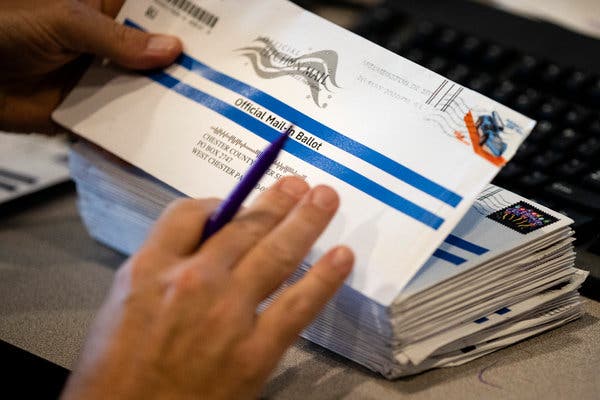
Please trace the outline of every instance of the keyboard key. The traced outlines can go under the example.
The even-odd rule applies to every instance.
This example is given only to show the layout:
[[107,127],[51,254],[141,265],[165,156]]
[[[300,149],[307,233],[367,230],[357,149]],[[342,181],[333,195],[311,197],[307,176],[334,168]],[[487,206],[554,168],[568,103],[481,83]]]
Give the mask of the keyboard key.
[[516,177],[522,174],[524,170],[522,167],[517,164],[513,160],[505,165],[500,171],[497,176],[497,180],[502,181],[506,181],[511,180]]
[[580,176],[583,171],[588,168],[588,165],[584,162],[578,159],[572,159],[564,163],[557,167],[556,172],[562,177],[568,179],[572,179]]
[[448,54],[453,53],[455,48],[457,47],[461,38],[460,34],[456,30],[449,28],[445,28],[440,31],[435,39],[433,44],[436,49]]
[[591,115],[590,111],[581,107],[572,107],[566,111],[563,115],[563,123],[568,126],[573,127],[579,127],[585,124],[589,119]]
[[525,175],[520,178],[518,184],[528,189],[534,189],[541,186],[545,184],[549,181],[549,176],[546,174],[536,170],[535,170]]
[[387,25],[390,24],[400,17],[393,9],[387,6],[383,5],[374,9],[372,13],[367,14],[369,18],[370,29],[374,29],[379,28],[383,25]]
[[447,69],[449,65],[449,63],[447,59],[443,57],[439,56],[433,56],[430,61],[425,64],[427,68],[435,72],[443,75]]
[[558,151],[565,150],[571,147],[580,140],[582,139],[582,135],[578,132],[571,128],[564,129],[557,135],[551,140],[551,146]]
[[548,63],[550,64],[545,65],[540,74],[541,82],[548,87],[556,89],[560,85],[564,71],[558,65],[553,63]]
[[457,56],[466,61],[472,61],[476,59],[483,47],[483,42],[479,38],[472,36],[466,36],[462,41],[459,46],[457,50]]
[[536,146],[532,144],[528,141],[524,141],[519,147],[513,159],[515,161],[519,163],[528,163],[529,161],[536,151]]
[[577,147],[576,154],[579,157],[584,158],[600,157],[600,137],[588,137],[584,142],[580,143]]
[[505,104],[509,102],[517,92],[517,88],[512,82],[508,81],[504,81],[496,88],[492,91],[491,96],[492,98],[501,103]]
[[545,187],[544,191],[551,196],[559,199],[565,203],[595,212],[600,212],[600,193],[587,190],[565,182],[556,182]]
[[597,116],[593,121],[588,123],[586,125],[584,129],[585,131],[589,132],[589,134],[594,136],[600,138],[600,116]]
[[556,203],[550,200],[546,197],[542,198],[537,198],[534,196],[535,197],[530,197],[531,200],[536,203],[551,209],[554,210],[556,209]]
[[551,98],[541,103],[538,110],[538,117],[543,119],[556,120],[561,116],[564,111],[566,107],[566,103],[564,101],[557,98]]
[[518,60],[512,68],[512,70],[510,73],[511,78],[519,81],[523,81],[527,82],[531,81],[540,68],[540,63],[538,59],[533,56],[529,55],[524,55]]
[[469,67],[463,64],[458,64],[450,69],[446,74],[446,77],[453,81],[463,84],[467,80],[469,76],[471,71]]
[[493,85],[494,80],[490,74],[484,73],[480,73],[470,79],[466,82],[466,86],[477,92],[486,93],[490,91]]
[[381,6],[375,8],[371,13],[367,13],[354,29],[354,32],[376,43],[381,44],[385,41],[388,33],[395,28],[402,17],[388,6]]
[[558,152],[553,150],[548,150],[543,153],[538,155],[533,158],[532,165],[538,169],[545,170],[551,167],[558,162],[562,160],[563,156],[562,152]]
[[426,61],[426,56],[425,52],[419,49],[413,48],[406,53],[405,58],[406,58],[418,64],[423,65]]
[[517,95],[517,96],[513,102],[513,106],[518,110],[526,114],[530,114],[540,101],[541,96],[540,96],[539,92],[534,89],[526,89],[525,91]]
[[593,105],[597,107],[600,107],[600,76],[596,76],[595,79],[593,79],[588,91],[588,96],[591,103]]
[[436,26],[432,23],[428,21],[420,21],[416,26],[413,32],[411,40],[411,44],[416,47],[422,46],[426,46],[432,39],[435,35],[437,31]]
[[590,76],[588,73],[578,70],[574,70],[566,77],[563,84],[565,89],[568,94],[574,95],[579,94],[585,86],[586,82],[589,80]]
[[483,52],[480,59],[483,65],[491,69],[498,69],[502,67],[504,63],[507,56],[507,52],[504,48],[499,45],[495,44],[491,44],[486,47]]
[[393,52],[397,54],[402,54],[407,47],[404,32],[400,29],[390,34],[388,40],[387,38],[384,47]]
[[528,137],[527,140],[529,143],[530,141],[537,142],[546,141],[556,133],[555,125],[551,122],[546,120],[540,120],[536,125],[533,130]]
[[583,182],[586,186],[592,189],[595,191],[600,193],[600,169],[596,169],[596,170],[591,172],[584,177]]

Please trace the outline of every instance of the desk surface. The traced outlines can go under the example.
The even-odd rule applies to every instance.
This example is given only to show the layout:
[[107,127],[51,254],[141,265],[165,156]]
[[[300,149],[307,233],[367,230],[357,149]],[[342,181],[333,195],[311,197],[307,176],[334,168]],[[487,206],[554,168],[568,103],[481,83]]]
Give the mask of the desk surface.
[[[417,376],[390,382],[352,362],[302,339],[289,350],[265,389],[265,398],[331,399],[348,398],[373,399],[394,399],[410,395],[413,399],[438,398],[561,398],[598,399],[600,395],[600,303],[589,300],[585,307],[586,313],[582,318],[568,325],[497,352],[462,366],[430,371]],[[95,242],[88,236],[78,216],[74,191],[68,190],[21,209],[0,213],[0,339],[22,348],[67,368],[74,364],[90,323],[109,287],[114,273],[123,260],[122,256]]]

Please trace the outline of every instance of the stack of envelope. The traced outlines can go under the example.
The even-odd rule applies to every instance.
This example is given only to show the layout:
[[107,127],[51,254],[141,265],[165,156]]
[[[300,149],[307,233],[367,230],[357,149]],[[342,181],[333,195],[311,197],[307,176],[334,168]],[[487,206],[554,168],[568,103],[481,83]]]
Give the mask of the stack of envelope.
[[[409,375],[433,368],[459,365],[516,342],[566,323],[580,316],[582,302],[577,290],[586,277],[586,272],[574,268],[573,232],[568,218],[500,187],[488,185],[460,222],[413,278],[389,304],[382,304],[346,284],[311,326],[303,332],[302,336],[390,378]],[[101,242],[125,254],[131,254],[140,246],[152,225],[167,204],[183,194],[136,168],[123,162],[91,145],[81,142],[72,147],[70,158],[70,171],[77,185],[80,212],[91,235]],[[297,280],[311,267],[307,263],[300,266],[279,291]],[[277,296],[277,292],[260,306],[262,310]]]

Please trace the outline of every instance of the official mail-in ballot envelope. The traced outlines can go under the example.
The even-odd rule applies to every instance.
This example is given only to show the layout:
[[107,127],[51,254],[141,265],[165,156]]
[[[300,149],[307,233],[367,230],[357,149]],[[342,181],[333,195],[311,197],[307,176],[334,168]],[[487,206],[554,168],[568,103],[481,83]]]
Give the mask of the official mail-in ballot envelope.
[[175,64],[163,70],[141,73],[123,70],[104,62],[92,67],[54,115],[54,120],[191,197],[226,196],[266,145],[287,130],[290,136],[279,158],[256,188],[253,197],[283,175],[298,175],[312,185],[327,184],[335,188],[341,196],[341,210],[306,259],[311,264],[332,245],[345,242],[357,254],[356,268],[346,284],[382,304],[389,305],[463,216],[483,188],[515,152],[534,125],[534,121],[283,0],[138,0],[126,2],[118,17],[123,24],[142,30],[177,35],[184,42],[184,52]]

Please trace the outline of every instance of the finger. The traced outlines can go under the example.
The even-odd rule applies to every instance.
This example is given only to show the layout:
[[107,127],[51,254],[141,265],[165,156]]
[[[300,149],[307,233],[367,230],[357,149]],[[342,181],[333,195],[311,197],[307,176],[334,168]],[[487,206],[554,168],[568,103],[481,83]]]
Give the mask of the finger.
[[101,10],[103,14],[105,14],[113,18],[115,18],[124,4],[125,0],[82,0],[87,4],[98,10]]
[[123,6],[124,0],[102,0],[101,3],[102,3],[101,8],[103,13],[110,16],[114,18],[118,13],[122,6]]
[[263,344],[269,348],[265,353],[283,351],[295,340],[297,336],[317,315],[336,292],[350,273],[354,260],[353,252],[346,247],[341,246],[330,251],[313,266],[299,282],[285,290],[282,295],[273,302],[258,318],[254,335],[259,342],[263,338]]
[[186,256],[194,252],[198,247],[204,223],[217,207],[219,203],[219,199],[178,199],[169,205],[160,217],[153,228],[145,242],[145,246],[151,246],[176,256]]
[[339,204],[338,196],[332,189],[325,186],[318,186],[306,195],[291,213],[247,254],[239,264],[234,272],[233,278],[244,292],[250,297],[250,301],[257,303],[266,297],[273,291],[295,270],[332,218]]
[[243,211],[227,225],[203,244],[193,262],[204,265],[211,265],[229,269],[278,224],[279,224],[301,199],[304,194],[310,189],[307,183],[300,178],[289,176],[282,178],[256,199],[252,205]]
[[56,27],[58,37],[66,48],[75,52],[90,53],[103,57],[107,57],[123,67],[135,69],[147,69],[163,67],[172,63],[182,50],[182,43],[174,36],[146,33],[120,24],[92,7],[78,1],[64,2],[65,5],[57,16]]
[[25,133],[37,132],[51,135],[59,131],[59,127],[51,122],[50,117],[51,111],[59,104],[61,97],[61,92],[59,88],[50,88],[46,87],[41,89],[33,94],[12,94],[0,95],[0,129],[4,131],[13,132],[27,132]]
[[46,74],[42,79],[27,81],[20,80],[18,85],[7,85],[4,97],[0,92],[0,129],[13,132],[37,132],[51,135],[65,130],[53,123],[50,117],[51,113],[65,97],[68,91],[74,84],[88,64],[88,60],[80,57],[57,70]]

